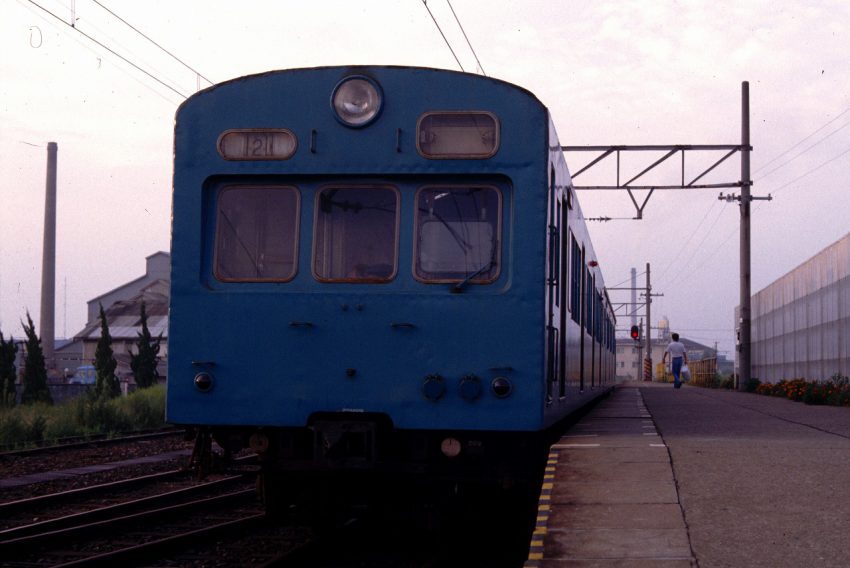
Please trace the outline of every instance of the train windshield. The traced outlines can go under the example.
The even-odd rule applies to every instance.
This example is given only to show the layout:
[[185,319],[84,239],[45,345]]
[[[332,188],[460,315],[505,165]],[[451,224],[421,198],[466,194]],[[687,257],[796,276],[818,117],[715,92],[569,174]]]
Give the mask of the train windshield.
[[494,187],[427,187],[420,189],[417,195],[414,273],[417,279],[427,282],[457,282],[488,283],[497,279],[499,274],[499,252],[501,208],[500,192]]
[[294,187],[227,186],[219,194],[216,228],[215,261],[215,274],[218,279],[224,281],[289,281],[295,276],[298,225],[299,193]]
[[387,282],[393,279],[397,270],[399,207],[399,191],[393,187],[372,186],[368,187],[334,187],[323,187],[317,194],[315,207],[313,273],[318,280],[328,282]]

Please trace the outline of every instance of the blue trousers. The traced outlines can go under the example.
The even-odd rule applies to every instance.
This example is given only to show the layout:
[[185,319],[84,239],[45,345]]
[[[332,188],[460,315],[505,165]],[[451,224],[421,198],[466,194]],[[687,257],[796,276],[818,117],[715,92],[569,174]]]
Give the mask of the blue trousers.
[[672,357],[672,373],[674,377],[674,388],[681,388],[681,382],[680,378],[681,370],[684,361],[683,357]]

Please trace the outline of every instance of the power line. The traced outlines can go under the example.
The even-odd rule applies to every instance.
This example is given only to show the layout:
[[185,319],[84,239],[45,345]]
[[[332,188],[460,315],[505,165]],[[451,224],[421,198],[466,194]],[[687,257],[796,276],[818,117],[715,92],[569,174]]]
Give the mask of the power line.
[[430,9],[427,4],[427,0],[422,0],[422,2],[425,7],[438,30],[459,66],[460,66],[461,70],[465,72],[464,68],[451,46],[449,42],[438,23]]
[[[696,273],[698,266],[695,266],[689,273],[685,274],[685,271],[690,264],[694,257],[692,255],[682,268],[682,270],[677,273],[669,283],[668,286],[672,287],[678,281],[689,278]],[[711,226],[700,242],[696,247],[697,251],[701,250],[703,244],[711,233],[712,234],[714,227],[722,216],[729,202],[724,202],[722,207],[715,218]],[[717,251],[716,249],[714,253],[708,258],[712,258]],[[706,259],[703,264],[707,263],[708,259]]]
[[766,167],[791,151],[822,130],[837,120],[842,116],[850,111],[850,106],[834,118],[818,128],[810,134],[799,141],[764,164],[759,168],[753,172],[755,174],[762,170]]
[[677,252],[673,259],[671,260],[658,277],[659,281],[661,281],[667,272],[675,263],[684,250],[691,241],[707,218],[710,213],[717,204],[719,200],[714,200],[711,207],[706,212],[702,219],[691,233],[689,237],[681,247],[679,247]]
[[812,144],[778,166],[770,170],[760,177],[764,178],[787,165],[802,155],[816,146],[824,142],[831,137],[850,125],[849,121],[829,134]]
[[849,153],[850,153],[850,147],[844,151],[836,156],[820,164],[809,170],[803,174],[784,184],[773,191],[775,193],[786,187],[813,173],[818,170],[822,167],[828,164]]
[[[796,148],[850,111],[849,107],[832,119],[792,146],[769,161],[758,170],[762,170],[770,164],[775,162]],[[795,178],[776,188],[771,192],[775,193],[791,185],[850,152],[850,147],[839,154],[823,162]],[[821,139],[807,147],[782,164],[769,171],[761,177],[765,177],[788,164],[795,159],[850,125],[849,121]],[[706,264],[720,251],[735,232],[734,228],[722,242],[702,263]],[[696,267],[685,276],[684,272],[679,273],[680,278],[675,278],[668,284],[672,286],[676,282],[689,280],[696,272]],[[710,233],[719,220],[719,214],[708,233]],[[705,237],[696,248],[699,250],[705,240]],[[760,204],[754,206],[754,211],[759,210]],[[667,272],[666,268],[662,275]]]
[[207,81],[211,86],[215,83],[209,79],[175,55],[169,51],[131,24],[119,16],[114,12],[97,0],[91,0],[96,4],[136,32],[158,48],[188,69],[193,72],[199,77]]
[[[610,286],[605,287],[609,289],[613,288],[616,288],[626,283],[631,281],[631,275],[630,277],[623,281],[615,285],[611,286]],[[635,275],[636,279],[638,277],[646,274],[646,270],[642,272]]]
[[81,30],[74,25],[68,23],[58,15],[45,8],[33,0],[26,0],[31,4],[48,14],[65,25],[70,27],[94,43],[130,65],[134,68],[146,75],[171,91],[185,99],[189,97],[170,85],[144,69],[127,58],[123,56],[104,44]]
[[467,35],[451,4],[450,0],[446,0],[453,15],[474,57],[483,75],[486,77],[487,75]]

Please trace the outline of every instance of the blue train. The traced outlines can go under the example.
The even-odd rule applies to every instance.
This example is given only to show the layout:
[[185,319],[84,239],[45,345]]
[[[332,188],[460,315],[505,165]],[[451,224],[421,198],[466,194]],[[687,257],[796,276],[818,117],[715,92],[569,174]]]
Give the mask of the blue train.
[[208,454],[211,440],[229,452],[249,446],[259,453],[264,465],[263,486],[268,495],[289,476],[304,481],[347,472],[493,481],[506,486],[528,474],[528,460],[563,419],[609,389],[615,374],[614,314],[548,110],[532,93],[509,83],[471,74],[426,68],[360,66],[285,70],[238,78],[196,93],[179,108],[176,117],[167,421],[199,430],[199,455]]

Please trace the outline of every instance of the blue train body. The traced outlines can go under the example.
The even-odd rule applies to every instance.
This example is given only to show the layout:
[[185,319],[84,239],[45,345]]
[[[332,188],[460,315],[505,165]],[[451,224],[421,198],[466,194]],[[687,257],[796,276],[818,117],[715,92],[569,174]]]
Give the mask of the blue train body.
[[394,67],[332,67],[271,72],[227,81],[192,96],[176,115],[167,421],[208,430],[222,446],[248,444],[268,454],[275,469],[417,463],[421,471],[477,457],[479,464],[510,464],[527,436],[538,436],[607,389],[614,374],[613,316],[568,171],[547,109],[530,92],[501,81],[451,71]]

